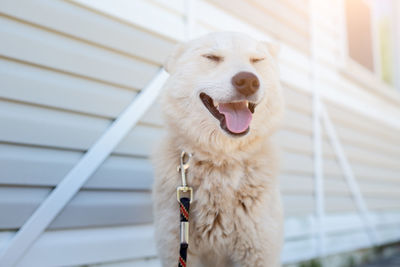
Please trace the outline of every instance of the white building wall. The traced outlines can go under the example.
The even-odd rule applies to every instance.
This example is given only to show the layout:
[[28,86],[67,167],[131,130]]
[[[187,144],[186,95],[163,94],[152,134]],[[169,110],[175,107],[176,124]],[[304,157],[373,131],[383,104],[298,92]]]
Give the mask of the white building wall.
[[[3,1],[0,5],[0,214],[7,214],[0,217],[0,250],[5,249],[14,234],[82,156],[151,79],[175,43],[185,38],[184,0],[108,1],[71,0]],[[144,258],[150,258],[154,266],[158,266],[152,237],[150,192],[152,173],[148,158],[152,145],[162,132],[159,109],[157,102],[120,144],[111,155],[19,262],[17,266],[59,266],[103,263],[115,266],[150,266]],[[211,31],[226,30],[242,31],[261,39],[272,40],[281,44],[281,75],[288,108],[283,129],[276,137],[282,148],[282,168],[281,181],[286,217],[286,242],[283,255],[285,263],[316,257],[318,243],[315,238],[312,126],[310,41],[308,1],[275,0],[259,1],[195,0],[195,15],[194,36]],[[322,98],[327,107],[377,229],[380,243],[400,240],[400,107],[400,97],[377,84],[364,85],[361,74],[342,65],[341,8],[337,1],[315,1],[320,3],[317,19],[317,50],[318,82]],[[372,246],[325,132],[323,138],[326,215],[326,254]]]

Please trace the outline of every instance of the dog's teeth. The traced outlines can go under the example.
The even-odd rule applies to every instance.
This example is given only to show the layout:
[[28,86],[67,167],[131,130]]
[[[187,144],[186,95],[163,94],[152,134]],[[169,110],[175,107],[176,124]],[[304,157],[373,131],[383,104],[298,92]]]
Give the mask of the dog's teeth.
[[214,102],[214,106],[217,107],[218,107],[219,103],[215,101]]
[[246,106],[249,107],[249,102],[248,101],[244,101],[246,102]]

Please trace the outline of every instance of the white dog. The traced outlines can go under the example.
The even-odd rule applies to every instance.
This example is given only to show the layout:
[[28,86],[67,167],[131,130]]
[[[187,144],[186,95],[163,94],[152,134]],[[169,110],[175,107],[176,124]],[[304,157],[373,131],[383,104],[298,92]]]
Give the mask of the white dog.
[[279,266],[283,232],[283,215],[277,178],[277,162],[274,148],[270,141],[271,134],[275,132],[281,120],[284,107],[276,59],[277,49],[275,45],[257,41],[243,34],[235,33],[213,33],[179,46],[167,60],[165,68],[171,75],[164,88],[162,99],[163,111],[166,117],[167,135],[155,153],[154,160],[156,174],[153,191],[154,205],[154,219],[158,251],[164,267],[177,266],[179,253],[179,208],[176,197],[176,188],[181,185],[181,179],[176,169],[182,150],[193,154],[187,174],[188,185],[193,187],[194,196],[190,211],[190,240],[187,266],[193,267],[198,266]]

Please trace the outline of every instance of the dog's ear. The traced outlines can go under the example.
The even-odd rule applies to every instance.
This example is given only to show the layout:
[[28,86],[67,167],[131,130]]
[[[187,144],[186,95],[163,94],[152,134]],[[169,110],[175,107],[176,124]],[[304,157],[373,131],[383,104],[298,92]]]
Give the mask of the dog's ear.
[[172,74],[174,71],[176,64],[176,63],[181,55],[182,55],[185,49],[185,43],[180,43],[176,45],[173,50],[166,59],[164,63],[164,69],[170,74]]
[[266,47],[269,53],[275,58],[277,58],[279,54],[280,50],[280,45],[276,43],[264,42],[262,42]]

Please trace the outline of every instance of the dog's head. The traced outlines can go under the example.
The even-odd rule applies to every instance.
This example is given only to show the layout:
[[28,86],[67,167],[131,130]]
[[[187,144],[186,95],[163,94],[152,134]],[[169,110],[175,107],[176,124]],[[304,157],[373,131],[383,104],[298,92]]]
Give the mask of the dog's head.
[[276,59],[278,48],[274,45],[264,42],[257,41],[243,34],[235,33],[212,33],[184,44],[179,45],[166,61],[165,68],[171,75],[165,87],[163,102],[164,111],[168,123],[174,130],[184,134],[195,142],[217,145],[216,143],[227,142],[242,142],[250,138],[265,135],[272,133],[281,117],[283,106]]

